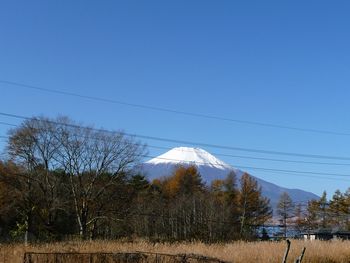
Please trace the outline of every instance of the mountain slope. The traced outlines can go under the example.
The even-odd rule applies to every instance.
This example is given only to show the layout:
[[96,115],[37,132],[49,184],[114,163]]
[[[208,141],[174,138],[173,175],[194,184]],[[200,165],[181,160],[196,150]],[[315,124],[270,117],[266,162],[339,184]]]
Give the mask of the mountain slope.
[[[157,178],[171,175],[178,165],[182,165],[184,166],[195,165],[202,177],[203,181],[210,185],[211,180],[220,179],[224,179],[230,171],[234,171],[237,176],[238,181],[244,172],[229,165],[220,160],[203,149],[186,147],[177,147],[157,157],[146,162],[142,166],[142,170],[151,180]],[[287,192],[294,202],[303,202],[320,197],[312,193],[298,189],[288,189],[266,181],[254,176],[253,176],[262,188],[262,194],[270,199],[271,205],[275,210],[275,208],[282,192]]]

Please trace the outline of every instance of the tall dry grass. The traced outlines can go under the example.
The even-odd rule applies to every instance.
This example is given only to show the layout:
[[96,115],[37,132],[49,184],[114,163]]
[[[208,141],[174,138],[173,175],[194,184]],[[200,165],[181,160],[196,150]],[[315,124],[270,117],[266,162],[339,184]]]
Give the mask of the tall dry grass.
[[[95,241],[91,242],[70,242],[54,243],[25,246],[20,244],[12,245],[0,245],[0,263],[23,263],[23,255],[25,251],[45,252],[126,252],[141,251],[165,253],[175,254],[180,253],[194,253],[217,258],[236,263],[251,263],[255,262],[270,263],[281,262],[286,246],[285,242],[238,242],[222,244],[207,244],[198,242],[188,243],[153,243],[142,241],[133,242],[111,241]],[[292,240],[290,254],[288,262],[293,262],[299,255],[303,246],[307,247],[303,262],[314,263],[341,263],[350,262],[350,241],[308,241]]]

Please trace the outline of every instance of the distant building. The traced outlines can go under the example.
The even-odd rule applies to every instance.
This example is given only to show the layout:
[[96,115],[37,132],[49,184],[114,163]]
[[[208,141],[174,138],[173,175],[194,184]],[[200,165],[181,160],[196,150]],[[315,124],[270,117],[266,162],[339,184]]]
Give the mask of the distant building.
[[350,240],[350,231],[331,230],[327,229],[318,229],[320,230],[311,231],[302,234],[303,239],[306,240],[328,240],[337,239],[346,240]]

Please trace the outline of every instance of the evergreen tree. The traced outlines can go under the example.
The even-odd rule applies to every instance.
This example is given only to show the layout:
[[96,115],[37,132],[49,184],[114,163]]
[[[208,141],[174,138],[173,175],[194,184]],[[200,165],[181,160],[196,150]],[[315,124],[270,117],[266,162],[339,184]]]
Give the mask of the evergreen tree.
[[318,210],[320,222],[320,226],[322,229],[326,229],[329,225],[328,209],[329,205],[327,201],[327,195],[326,191],[324,191],[319,201],[318,202]]
[[294,215],[294,205],[292,200],[288,194],[287,192],[283,192],[280,197],[277,207],[277,212],[280,218],[280,221],[283,227],[284,231],[284,236],[286,239],[287,235],[287,228],[289,221]]
[[314,230],[319,227],[319,204],[318,200],[312,200],[308,202],[307,210],[306,225],[308,231],[313,230]]
[[306,211],[303,211],[301,202],[300,204],[299,202],[295,207],[295,222],[294,220],[296,231],[300,234],[307,229],[307,218],[305,214]]
[[344,196],[346,208],[346,213],[347,215],[345,219],[345,230],[350,230],[350,216],[349,218],[350,212],[350,188],[349,188],[345,191]]
[[336,190],[336,191],[330,201],[329,207],[330,219],[332,226],[342,229],[346,228],[347,223],[348,211],[348,207],[346,201],[346,197],[342,194],[340,190]]

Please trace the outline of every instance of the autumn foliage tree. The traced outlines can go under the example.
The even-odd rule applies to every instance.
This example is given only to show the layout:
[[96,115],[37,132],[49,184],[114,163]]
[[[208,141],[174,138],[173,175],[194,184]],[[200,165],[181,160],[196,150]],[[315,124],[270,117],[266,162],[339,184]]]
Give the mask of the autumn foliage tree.
[[259,226],[263,225],[272,215],[272,211],[267,198],[262,196],[261,191],[261,187],[259,187],[257,181],[252,177],[246,173],[241,176],[240,182],[240,189],[238,201],[238,206],[240,225],[240,231],[239,231],[241,238],[247,238],[251,236],[255,229]]
[[196,167],[192,165],[188,167],[180,166],[174,171],[173,175],[165,180],[163,184],[164,192],[165,195],[168,195],[169,198],[172,198],[176,196],[180,196],[193,195],[204,191],[204,185],[202,182],[201,176],[198,172]]

